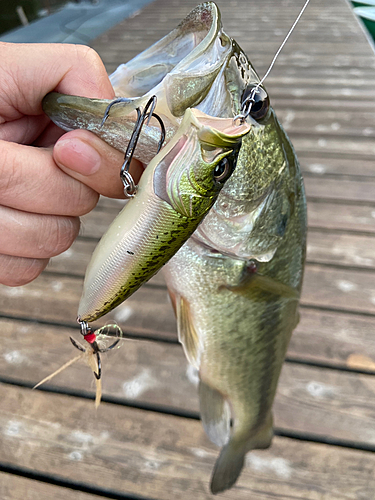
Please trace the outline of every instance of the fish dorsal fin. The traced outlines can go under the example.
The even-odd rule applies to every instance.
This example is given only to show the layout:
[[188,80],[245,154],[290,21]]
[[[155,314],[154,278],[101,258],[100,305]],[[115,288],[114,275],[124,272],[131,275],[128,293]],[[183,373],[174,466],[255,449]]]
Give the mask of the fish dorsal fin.
[[230,422],[231,414],[228,402],[224,398],[221,393],[200,380],[199,389],[199,396],[201,417],[204,429],[207,435],[212,442],[218,446],[222,447],[228,442],[230,435]]
[[199,338],[193,323],[189,304],[187,300],[180,296],[181,297],[176,297],[175,310],[177,319],[178,337],[180,342],[183,346],[185,354],[190,364],[194,366],[198,371],[199,369],[201,352],[201,348]]

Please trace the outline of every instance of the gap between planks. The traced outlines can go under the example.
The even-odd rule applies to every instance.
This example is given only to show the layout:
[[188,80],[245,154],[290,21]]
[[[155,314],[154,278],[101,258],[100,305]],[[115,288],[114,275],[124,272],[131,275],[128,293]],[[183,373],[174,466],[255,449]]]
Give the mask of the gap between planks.
[[[0,463],[4,461],[5,453],[10,467],[15,464],[21,470],[34,469],[37,474],[50,476],[62,481],[87,485],[91,488],[100,490],[114,484],[119,495],[151,497],[159,500],[192,499],[207,500],[213,497],[208,492],[208,482],[218,451],[205,437],[200,423],[192,420],[104,403],[99,410],[97,418],[93,418],[91,402],[40,392],[30,399],[29,390],[0,386],[2,405],[0,412],[1,428],[8,429],[9,414],[19,431],[3,435],[4,448],[0,448]],[[316,500],[323,494],[332,500],[354,499],[359,488],[369,499],[374,487],[375,454],[363,451],[276,436],[270,450],[250,452],[244,471],[237,485],[230,491],[223,494],[220,498],[231,500],[265,499],[277,493],[289,498],[300,498],[306,500]],[[79,462],[69,458],[74,453],[83,457]],[[87,440],[88,446],[84,446],[83,438]]]

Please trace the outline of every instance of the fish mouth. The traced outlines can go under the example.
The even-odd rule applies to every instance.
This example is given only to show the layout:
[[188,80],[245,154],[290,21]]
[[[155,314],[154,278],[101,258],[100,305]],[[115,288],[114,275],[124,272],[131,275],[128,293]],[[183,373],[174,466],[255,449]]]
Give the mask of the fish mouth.
[[[129,97],[136,97],[147,95],[152,91],[155,95],[166,77],[169,80],[163,83],[170,86],[172,80],[189,77],[195,80],[193,85],[189,85],[189,89],[180,89],[177,94],[169,97],[170,109],[175,116],[181,116],[187,107],[193,107],[201,98],[197,95],[200,90],[199,80],[206,77],[211,73],[215,73],[215,63],[221,64],[220,52],[225,52],[231,49],[230,39],[221,32],[221,15],[215,3],[208,2],[198,6],[189,13],[174,30],[127,63],[120,65],[110,77],[111,82],[117,95]],[[205,65],[205,72],[199,71],[198,65]],[[175,101],[183,99],[183,106]],[[220,46],[224,47],[224,50],[220,51]],[[179,113],[184,106],[183,112]]]
[[[222,32],[220,11],[214,2],[207,2],[197,7],[170,33],[130,61],[122,65],[109,77],[117,96],[128,98],[126,101],[112,106],[108,118],[102,127],[102,120],[110,101],[106,100],[64,95],[53,92],[43,99],[43,110],[53,122],[66,131],[80,128],[89,130],[120,151],[124,151],[133,131],[136,118],[135,108],[143,108],[152,95],[157,97],[156,112],[164,122],[167,142],[173,135],[179,126],[187,108],[197,107],[210,116],[233,117],[229,93],[226,89],[224,80],[220,76],[233,52],[232,40]],[[136,157],[147,164],[156,153],[160,134],[157,124],[151,121],[149,127],[145,127],[139,140]],[[219,76],[221,83],[220,94],[227,110],[223,113],[223,109],[212,109],[213,98],[209,99],[210,105],[205,107],[204,103]]]

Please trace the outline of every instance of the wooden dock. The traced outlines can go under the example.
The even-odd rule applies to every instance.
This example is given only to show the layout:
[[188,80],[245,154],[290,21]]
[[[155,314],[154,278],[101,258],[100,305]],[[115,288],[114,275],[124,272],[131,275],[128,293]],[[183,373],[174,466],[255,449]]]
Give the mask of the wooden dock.
[[[346,0],[313,0],[281,55],[266,84],[273,104],[296,148],[305,178],[309,214],[308,254],[301,309],[301,321],[293,336],[282,373],[274,408],[276,435],[270,450],[250,452],[238,484],[219,498],[242,500],[371,500],[375,498],[375,85],[375,56]],[[210,474],[219,450],[206,439],[199,420],[195,374],[189,370],[177,340],[175,320],[161,275],[156,277],[110,315],[137,341],[127,341],[122,348],[103,357],[104,403],[95,412],[93,375],[85,365],[77,363],[39,391],[31,391],[31,387],[76,354],[69,341],[69,335],[78,335],[75,319],[85,267],[97,241],[121,206],[118,201],[102,200],[96,209],[84,218],[82,232],[71,250],[56,258],[38,280],[22,288],[0,287],[0,500],[94,500],[105,499],[200,500],[212,498],[208,489]],[[262,76],[302,5],[302,0],[219,0],[225,31],[237,40],[250,58]],[[171,30],[196,4],[196,0],[157,0],[98,39],[93,44],[110,72]]]

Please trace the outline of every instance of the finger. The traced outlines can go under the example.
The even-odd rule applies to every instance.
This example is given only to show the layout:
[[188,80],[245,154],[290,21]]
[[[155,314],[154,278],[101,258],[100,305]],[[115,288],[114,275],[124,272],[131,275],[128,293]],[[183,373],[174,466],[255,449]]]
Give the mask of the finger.
[[33,143],[34,146],[43,147],[48,147],[53,146],[56,142],[65,132],[60,128],[56,125],[50,121],[47,126],[42,133]]
[[73,216],[79,216],[89,212],[97,204],[98,194],[87,186],[67,175],[57,166],[52,157],[52,149],[37,148],[4,141],[0,141],[0,198],[2,205],[21,210],[34,213]]
[[34,142],[44,130],[50,122],[49,118],[46,116],[22,116],[22,117],[5,123],[0,126],[0,140],[11,141],[21,144],[30,144]]
[[8,286],[22,286],[32,281],[40,275],[47,265],[49,261],[48,259],[34,259],[22,258],[0,254],[0,284]]
[[86,46],[67,44],[12,44],[0,42],[0,69],[2,76],[0,87],[0,108],[2,112],[2,116],[6,121],[20,118],[22,114],[29,115],[42,115],[41,101],[45,94],[53,90],[69,94],[110,99],[114,97],[114,92],[103,64],[98,54],[92,49]]
[[[121,167],[124,161],[124,155],[110,146],[93,134],[85,130],[76,130],[67,133],[60,138],[55,145],[53,154],[55,162],[65,172],[93,189],[99,193],[105,196],[117,198],[124,198],[123,185],[120,179],[120,175]],[[144,168],[142,163],[137,160],[133,160],[130,167],[130,172],[135,182],[138,183]]]
[[79,233],[80,222],[78,218],[33,214],[12,209],[0,205],[0,254],[5,255],[28,258],[46,259],[61,253],[70,247]]

